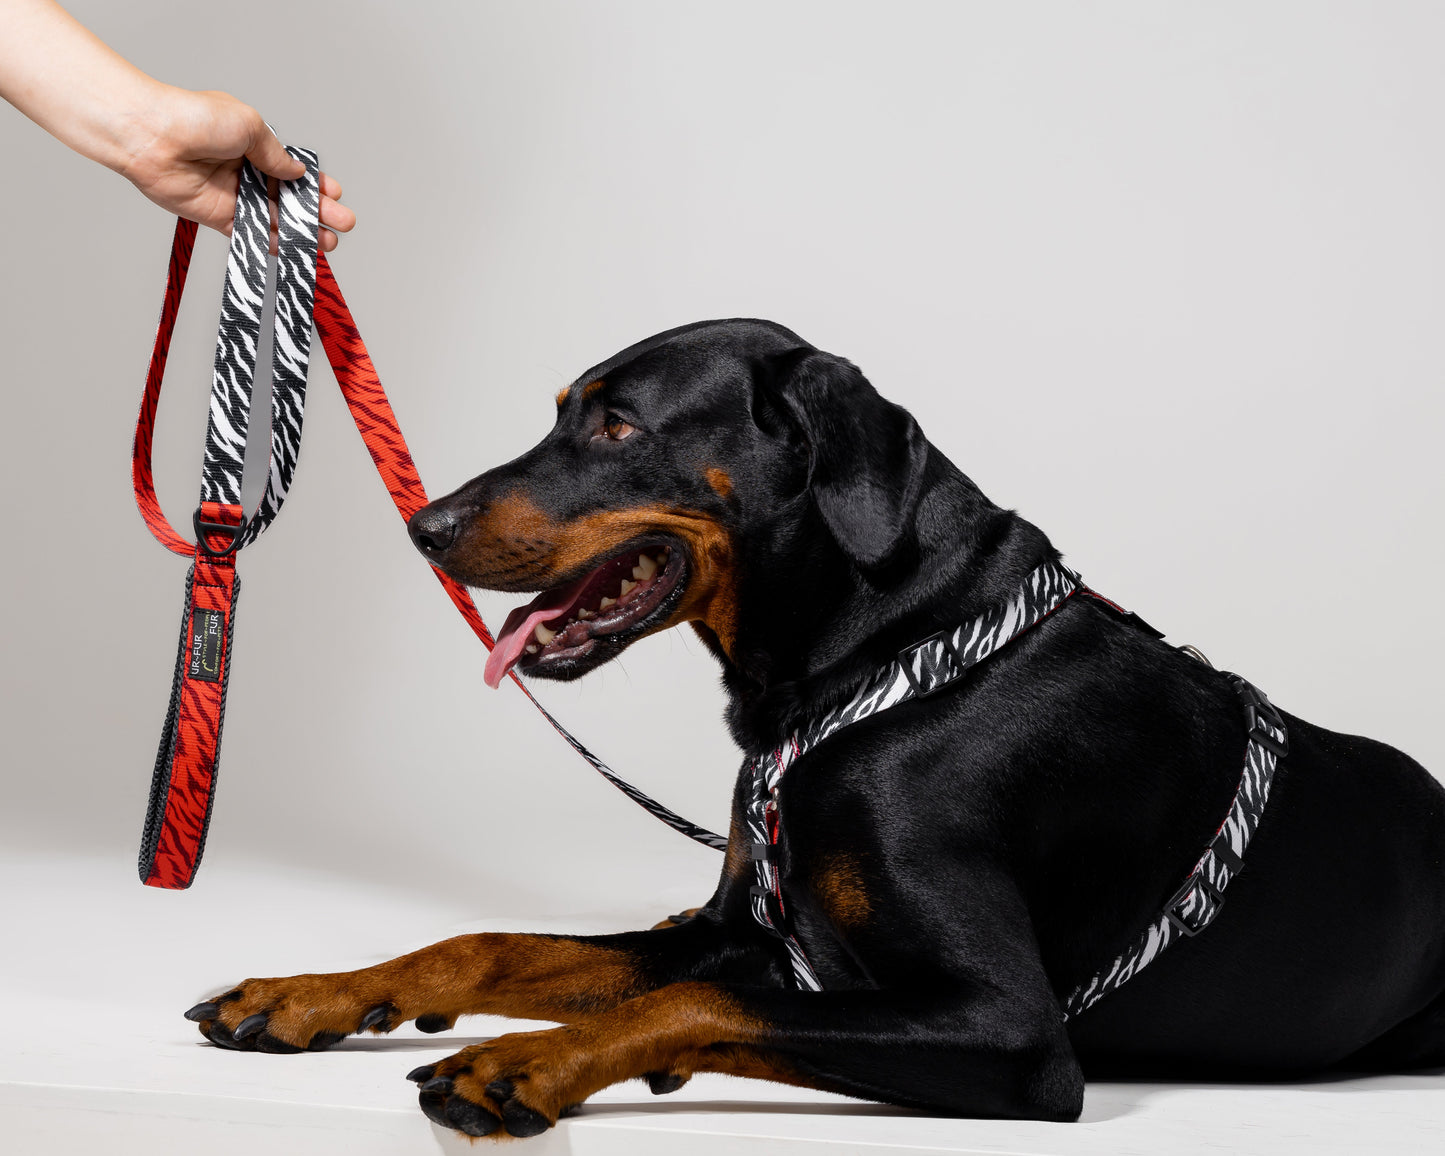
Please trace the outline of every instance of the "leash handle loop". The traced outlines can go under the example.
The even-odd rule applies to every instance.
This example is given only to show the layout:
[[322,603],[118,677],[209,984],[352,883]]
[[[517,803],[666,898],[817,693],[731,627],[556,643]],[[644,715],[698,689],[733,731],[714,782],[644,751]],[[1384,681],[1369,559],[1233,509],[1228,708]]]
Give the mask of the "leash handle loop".
[[[280,184],[268,476],[257,510],[248,516],[242,505],[243,476],[264,310],[270,215],[264,178],[248,165],[242,167],[217,340],[199,505],[191,519],[196,541],[188,541],[167,521],[155,491],[153,475],[154,424],[172,336],[197,234],[195,223],[177,220],[163,303],[133,443],[132,478],[137,505],[150,532],[166,549],[191,557],[170,700],[154,769],[139,859],[141,881],[162,888],[188,888],[200,863],[213,804],[239,585],[235,569],[238,550],[256,539],[276,517],[288,492],[298,460],[313,320],[355,423],[392,500],[405,521],[425,505],[428,498],[384,390],[328,263],[318,248],[319,170],[315,152],[287,147],[307,168],[302,178]],[[724,850],[728,840],[686,820],[620,778],[547,712],[513,671],[511,678],[555,730],[604,778],[665,824],[705,845]],[[435,568],[438,579],[472,631],[490,651],[495,641],[466,589]]]
[[299,448],[309,351],[319,215],[319,170],[315,153],[293,148],[289,152],[306,166],[303,176],[280,187],[277,250],[278,278],[272,330],[270,469],[258,511],[248,519],[241,503],[253,384],[265,311],[270,215],[264,178],[247,164],[241,171],[217,341],[199,503],[191,519],[196,541],[188,543],[165,518],[155,491],[152,464],[154,424],[171,339],[194,245],[196,225],[177,221],[161,314],[133,444],[132,476],[137,505],[151,533],[170,551],[191,555],[172,689],[152,778],[138,864],[140,878],[148,885],[177,890],[191,885],[203,851],[213,804],[231,660],[237,594],[236,553],[274,520],[293,475]]

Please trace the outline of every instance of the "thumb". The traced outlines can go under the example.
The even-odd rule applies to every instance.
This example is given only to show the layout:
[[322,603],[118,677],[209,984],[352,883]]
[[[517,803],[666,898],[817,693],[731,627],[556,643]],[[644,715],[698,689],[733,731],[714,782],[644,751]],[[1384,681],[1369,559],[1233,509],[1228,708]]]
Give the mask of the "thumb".
[[266,174],[284,180],[294,180],[303,175],[306,166],[288,154],[271,129],[263,123],[257,115],[257,126],[252,135],[252,145],[245,155],[257,169]]

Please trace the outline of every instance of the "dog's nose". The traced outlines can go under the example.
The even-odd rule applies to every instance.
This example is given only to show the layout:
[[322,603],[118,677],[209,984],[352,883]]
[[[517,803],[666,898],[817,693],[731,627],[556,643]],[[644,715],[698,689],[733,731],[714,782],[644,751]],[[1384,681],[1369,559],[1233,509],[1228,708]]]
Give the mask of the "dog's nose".
[[444,553],[456,538],[458,523],[454,515],[445,509],[433,504],[425,507],[416,513],[408,522],[408,531],[414,543],[421,552],[430,558],[434,558]]

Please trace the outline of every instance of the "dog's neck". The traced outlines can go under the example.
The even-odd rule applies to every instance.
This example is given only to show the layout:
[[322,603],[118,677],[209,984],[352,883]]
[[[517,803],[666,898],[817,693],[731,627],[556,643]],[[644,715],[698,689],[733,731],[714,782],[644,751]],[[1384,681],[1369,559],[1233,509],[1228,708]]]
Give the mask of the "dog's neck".
[[1009,597],[1032,569],[1057,555],[1042,532],[1012,512],[997,507],[935,447],[930,447],[927,476],[912,541],[882,569],[866,573],[839,546],[810,502],[802,502],[790,524],[781,524],[771,541],[750,544],[740,592],[746,629],[727,653],[704,633],[724,668],[724,683],[730,697],[727,719],[735,739],[750,753],[774,746],[806,722],[847,699],[863,681],[907,645],[956,624]]

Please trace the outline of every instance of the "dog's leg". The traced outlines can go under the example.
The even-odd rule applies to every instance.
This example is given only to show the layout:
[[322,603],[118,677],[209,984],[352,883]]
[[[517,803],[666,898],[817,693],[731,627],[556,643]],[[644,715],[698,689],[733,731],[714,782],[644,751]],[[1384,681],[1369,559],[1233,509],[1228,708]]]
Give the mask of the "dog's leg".
[[700,1070],[786,1082],[961,1115],[1071,1120],[1082,1107],[1083,1078],[1065,1035],[1057,1004],[1047,991],[1023,1004],[1016,993],[980,985],[930,997],[918,992],[863,991],[812,993],[690,981],[662,988],[575,1023],[545,1031],[511,1034],[464,1050],[412,1075],[422,1083],[421,1107],[432,1120],[477,1136],[504,1129],[510,1135],[532,1135],[552,1125],[564,1109],[619,1081],[646,1076],[666,1090]]
[[277,1052],[321,1050],[360,1030],[388,1031],[411,1019],[426,1032],[447,1031],[462,1014],[485,1014],[566,1022],[611,1008],[661,986],[683,980],[727,975],[765,983],[771,956],[761,944],[752,952],[725,937],[713,919],[702,917],[665,929],[592,937],[489,933],[456,937],[372,967],[352,972],[248,980],[185,1013],[212,1042],[231,1048]]

